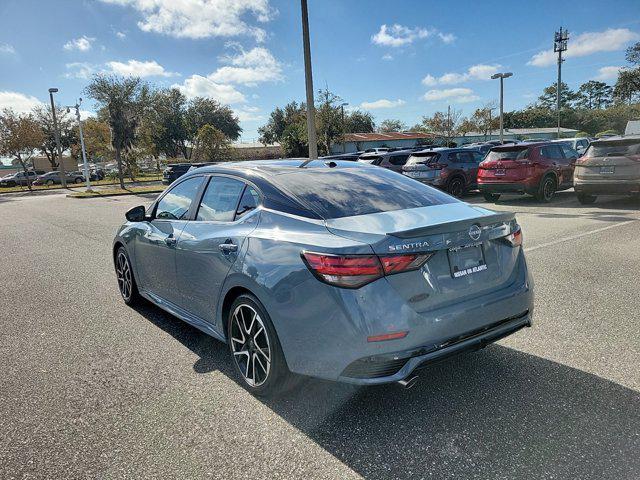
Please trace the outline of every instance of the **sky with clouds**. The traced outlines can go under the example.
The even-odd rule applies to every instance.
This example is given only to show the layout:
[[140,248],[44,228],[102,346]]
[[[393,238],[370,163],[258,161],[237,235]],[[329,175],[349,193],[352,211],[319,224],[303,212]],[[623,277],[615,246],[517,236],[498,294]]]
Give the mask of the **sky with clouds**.
[[[556,80],[553,33],[561,24],[571,32],[562,78],[573,88],[592,78],[614,84],[618,70],[624,65],[624,49],[640,38],[640,0],[561,2],[544,0],[533,3],[508,1],[309,0],[309,12],[315,89],[327,87],[349,103],[349,108],[360,108],[372,112],[377,121],[395,117],[409,125],[449,105],[466,113],[498,97],[498,85],[489,78],[498,71],[512,71],[514,76],[505,81],[505,109],[520,108],[532,102],[543,88]],[[243,141],[255,141],[258,129],[275,106],[305,98],[299,1],[293,0],[4,0],[0,1],[0,107],[26,111],[47,100],[47,88],[59,87],[58,99],[64,104],[73,104],[94,73],[136,75],[159,86],[179,88],[187,97],[208,96],[230,105],[241,120]],[[88,99],[83,104],[85,116],[95,109]]]

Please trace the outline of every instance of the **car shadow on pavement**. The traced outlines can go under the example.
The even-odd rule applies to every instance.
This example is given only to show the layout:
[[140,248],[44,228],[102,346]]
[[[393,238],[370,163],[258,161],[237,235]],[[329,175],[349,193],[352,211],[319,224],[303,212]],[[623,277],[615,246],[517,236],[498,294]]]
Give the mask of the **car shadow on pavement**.
[[[493,345],[479,352],[464,354],[420,370],[420,380],[414,388],[406,390],[395,384],[366,388],[313,379],[303,379],[296,389],[278,399],[260,400],[267,406],[353,470],[367,478],[569,478],[637,478],[640,466],[640,393],[586,372],[499,345]],[[194,370],[203,374],[218,370],[238,382],[226,346],[150,304],[136,308],[139,313],[198,355]]]

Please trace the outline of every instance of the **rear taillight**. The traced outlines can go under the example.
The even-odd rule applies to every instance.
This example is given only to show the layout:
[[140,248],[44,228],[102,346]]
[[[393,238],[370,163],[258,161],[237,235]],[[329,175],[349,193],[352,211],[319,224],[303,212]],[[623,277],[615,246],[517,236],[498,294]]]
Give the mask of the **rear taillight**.
[[433,253],[408,254],[380,256],[374,255],[338,255],[307,252],[302,252],[301,256],[309,269],[318,279],[328,284],[344,288],[358,288],[383,276],[419,269]]
[[517,247],[522,245],[522,232],[520,227],[518,225],[517,229],[510,234],[504,237],[504,240],[508,243],[513,247]]

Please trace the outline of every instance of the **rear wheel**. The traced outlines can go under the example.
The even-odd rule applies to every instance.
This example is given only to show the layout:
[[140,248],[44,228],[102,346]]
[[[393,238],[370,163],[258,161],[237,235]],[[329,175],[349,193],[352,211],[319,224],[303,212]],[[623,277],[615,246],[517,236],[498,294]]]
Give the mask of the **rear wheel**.
[[596,201],[597,197],[598,196],[583,194],[577,194],[577,198],[580,203],[583,204],[592,204]]
[[447,186],[447,192],[451,195],[455,197],[460,197],[464,194],[465,188],[465,183],[463,178],[459,177],[453,177],[449,182]]
[[256,396],[274,396],[285,392],[290,389],[294,382],[294,375],[289,371],[273,325],[267,312],[254,295],[242,294],[231,305],[227,322],[228,343],[234,367],[241,380],[242,386]]
[[44,183],[48,186],[52,186],[54,183],[54,181],[52,180],[48,180]]
[[556,181],[551,175],[544,177],[539,186],[539,188],[535,196],[538,201],[548,203],[552,200],[556,190]]
[[133,305],[139,302],[141,298],[139,294],[129,258],[124,247],[120,247],[117,252],[115,265],[118,284],[119,289],[123,299],[127,305]]
[[499,200],[500,196],[500,194],[498,194],[487,192],[483,192],[483,196],[486,201],[491,202],[496,202]]
[[77,185],[78,184],[82,183],[83,179],[80,177],[76,177],[74,181]]

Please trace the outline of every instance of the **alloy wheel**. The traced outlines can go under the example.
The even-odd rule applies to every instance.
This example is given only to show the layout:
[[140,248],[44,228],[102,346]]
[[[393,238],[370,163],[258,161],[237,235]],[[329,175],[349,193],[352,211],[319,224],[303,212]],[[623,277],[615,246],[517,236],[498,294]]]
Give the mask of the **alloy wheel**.
[[271,369],[272,355],[271,345],[265,325],[256,310],[248,304],[240,304],[232,314],[230,337],[231,348],[235,362],[246,383],[252,387],[259,387],[267,381]]
[[131,298],[133,285],[130,265],[127,257],[125,253],[121,251],[118,254],[116,272],[119,289],[124,299],[128,302]]
[[451,182],[449,186],[449,192],[452,196],[457,197],[463,196],[462,195],[464,190],[464,186],[463,181],[458,178],[454,178]]
[[549,202],[552,198],[554,194],[555,189],[554,186],[554,182],[553,180],[549,178],[545,182],[543,186],[543,193],[544,199]]

